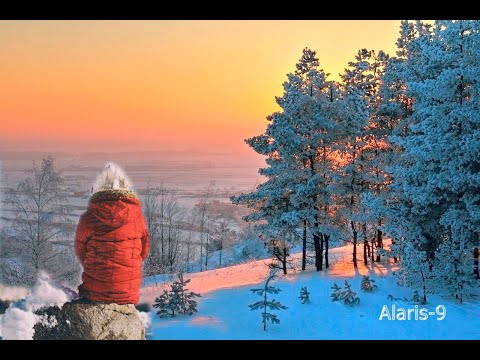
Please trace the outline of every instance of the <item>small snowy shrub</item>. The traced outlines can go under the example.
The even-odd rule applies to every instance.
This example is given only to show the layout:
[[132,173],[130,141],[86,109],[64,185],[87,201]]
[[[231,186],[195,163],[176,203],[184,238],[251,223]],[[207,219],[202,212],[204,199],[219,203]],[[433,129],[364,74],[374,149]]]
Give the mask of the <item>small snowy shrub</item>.
[[351,306],[356,305],[360,303],[360,299],[357,297],[355,292],[351,289],[351,285],[345,279],[345,283],[343,291],[338,285],[334,283],[332,287],[333,293],[332,291],[331,298],[332,296],[332,301],[337,301],[342,300],[345,305]]
[[163,292],[159,297],[155,299],[154,307],[158,309],[157,314],[160,317],[164,317],[169,316],[173,317],[177,314],[191,315],[197,311],[197,303],[194,299],[201,296],[200,294],[192,292],[187,292],[186,285],[191,281],[190,279],[186,280],[183,279],[183,274],[179,273],[178,275],[178,280],[172,283],[169,291],[163,289]]
[[332,301],[337,301],[342,300],[342,292],[340,287],[335,283],[334,283],[331,289],[333,290],[331,295],[332,299]]
[[264,287],[260,288],[253,289],[249,290],[263,298],[259,301],[258,301],[253,304],[249,305],[251,310],[262,310],[262,322],[264,331],[267,331],[267,325],[269,321],[272,324],[279,324],[280,322],[276,314],[268,312],[270,310],[285,310],[288,308],[279,302],[274,299],[269,301],[268,294],[278,294],[282,290],[268,284],[276,277],[277,269],[271,269],[270,273],[265,283]]
[[368,275],[364,275],[362,278],[361,285],[361,290],[365,291],[366,292],[372,292],[378,288],[378,286],[374,284],[375,282],[375,280],[371,280]]
[[423,300],[425,299],[421,296],[419,294],[418,290],[415,290],[411,299],[410,298],[410,302],[414,302],[412,303],[420,305],[424,305],[427,303]]
[[302,304],[306,304],[310,303],[310,292],[308,292],[308,290],[306,286],[305,286],[301,288],[299,298]]
[[345,285],[343,293],[343,298],[344,304],[350,306],[357,305],[360,303],[360,299],[357,297],[355,292],[351,289],[351,285],[345,280]]

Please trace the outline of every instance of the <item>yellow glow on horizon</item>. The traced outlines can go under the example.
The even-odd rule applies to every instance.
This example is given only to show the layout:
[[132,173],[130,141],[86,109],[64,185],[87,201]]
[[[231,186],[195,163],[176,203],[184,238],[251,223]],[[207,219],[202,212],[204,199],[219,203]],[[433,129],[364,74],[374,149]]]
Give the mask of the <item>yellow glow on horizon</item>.
[[3,125],[0,140],[3,145],[29,141],[35,144],[65,143],[67,147],[79,141],[129,143],[152,147],[197,145],[208,149],[220,146],[244,147],[243,139],[263,131],[266,123],[265,116],[278,109],[274,97],[282,94],[282,85],[288,72],[292,72],[304,46],[316,50],[322,67],[336,79],[361,47],[394,54],[400,21],[0,21],[0,73],[0,118]]

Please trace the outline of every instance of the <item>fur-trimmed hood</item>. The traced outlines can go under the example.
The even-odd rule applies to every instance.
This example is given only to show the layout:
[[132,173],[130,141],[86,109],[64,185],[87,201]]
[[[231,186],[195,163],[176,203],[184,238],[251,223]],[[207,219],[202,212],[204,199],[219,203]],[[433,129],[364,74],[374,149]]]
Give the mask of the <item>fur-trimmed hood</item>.
[[96,202],[109,200],[130,199],[128,198],[134,199],[138,201],[140,200],[138,196],[134,191],[125,189],[110,189],[108,190],[102,190],[95,193],[90,197],[90,202]]

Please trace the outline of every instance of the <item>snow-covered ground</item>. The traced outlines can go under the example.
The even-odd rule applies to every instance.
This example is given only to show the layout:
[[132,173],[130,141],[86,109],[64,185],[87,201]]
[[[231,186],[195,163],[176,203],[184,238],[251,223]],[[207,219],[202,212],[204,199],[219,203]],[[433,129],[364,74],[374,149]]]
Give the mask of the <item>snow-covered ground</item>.
[[[433,295],[428,298],[429,302],[425,307],[430,312],[437,312],[426,320],[414,320],[415,305],[405,300],[388,300],[389,294],[396,298],[411,298],[413,293],[412,289],[397,286],[392,272],[395,271],[395,265],[388,261],[366,267],[359,262],[358,271],[354,271],[351,261],[351,246],[344,246],[331,250],[332,265],[328,271],[319,273],[315,272],[301,273],[295,269],[289,275],[280,277],[274,284],[283,291],[273,297],[289,308],[277,312],[281,323],[270,327],[267,333],[262,330],[260,311],[250,311],[248,305],[260,299],[249,290],[263,282],[268,272],[266,264],[269,260],[263,260],[197,273],[184,275],[192,280],[188,288],[203,295],[198,302],[198,313],[192,316],[183,316],[172,318],[159,318],[152,313],[152,333],[154,339],[480,339],[480,305],[477,301],[458,304]],[[331,302],[331,286],[335,283],[342,287],[345,279],[352,283],[352,288],[360,298],[360,306],[348,307],[338,302]],[[161,290],[170,280],[164,277],[163,281],[149,282],[142,290],[141,300],[152,303]],[[386,316],[379,320],[384,304],[392,313],[392,304],[397,308],[412,309],[411,320],[388,320]],[[376,282],[378,289],[372,293],[366,293],[360,290],[360,282],[363,274],[369,274]],[[301,286],[307,286],[312,303],[303,305],[298,298]],[[439,320],[442,309],[437,310],[437,305],[445,305],[446,315],[443,320]],[[293,256],[298,264],[300,253]]]
[[[266,265],[271,261],[266,259],[247,262],[232,266],[197,273],[185,274],[185,278],[192,279],[187,288],[203,295],[198,300],[198,313],[192,316],[181,316],[173,318],[158,318],[153,309],[150,319],[142,313],[142,321],[150,324],[151,339],[162,339],[480,339],[480,304],[476,302],[456,303],[437,296],[428,296],[429,303],[424,307],[433,314],[426,320],[415,320],[415,305],[404,298],[411,298],[414,290],[404,287],[397,287],[393,273],[397,266],[387,259],[366,268],[361,261],[357,270],[353,269],[351,259],[352,245],[335,248],[330,250],[331,267],[327,271],[319,272],[311,271],[303,272],[299,270],[300,253],[294,254],[292,268],[286,276],[281,275],[273,283],[282,290],[280,294],[270,297],[279,301],[289,309],[276,312],[282,323],[268,327],[268,332],[263,332],[260,311],[251,311],[248,306],[260,298],[249,290],[263,283],[269,271]],[[34,323],[38,320],[32,312],[37,308],[55,303],[61,304],[68,299],[63,292],[54,288],[45,280],[40,279],[39,284],[27,295],[25,289],[1,289],[3,295],[13,300],[26,295],[26,299],[0,316],[0,335],[5,339],[27,339],[32,337]],[[140,302],[153,303],[155,298],[172,281],[172,276],[164,275],[145,279]],[[360,305],[348,307],[342,303],[331,301],[331,288],[334,282],[342,287],[346,279],[360,298]],[[388,320],[387,316],[379,320],[385,305],[391,314],[393,308],[411,309],[411,320]],[[379,286],[374,293],[365,293],[359,289],[363,274],[368,274]],[[311,303],[302,305],[298,297],[300,290],[304,285],[309,289]],[[443,305],[446,312],[437,307]]]

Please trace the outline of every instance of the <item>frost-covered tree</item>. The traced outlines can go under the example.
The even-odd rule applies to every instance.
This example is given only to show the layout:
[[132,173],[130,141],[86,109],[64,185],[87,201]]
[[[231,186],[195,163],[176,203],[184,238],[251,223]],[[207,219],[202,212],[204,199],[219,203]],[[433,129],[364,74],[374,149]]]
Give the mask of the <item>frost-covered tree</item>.
[[265,282],[264,287],[261,288],[251,289],[252,292],[260,296],[263,299],[252,304],[248,306],[252,310],[262,310],[262,322],[264,331],[268,331],[267,330],[268,323],[273,324],[279,324],[280,320],[276,314],[270,312],[270,311],[281,310],[285,310],[288,308],[274,299],[270,300],[268,297],[269,294],[278,294],[282,290],[271,285],[270,286],[270,282],[275,279],[277,270],[273,268],[270,273]]
[[[381,209],[376,202],[372,203],[371,198],[379,199],[383,197],[387,191],[389,180],[386,168],[388,164],[388,155],[392,152],[387,140],[393,129],[390,122],[386,121],[384,117],[379,114],[379,110],[382,103],[382,97],[380,93],[380,89],[385,68],[390,58],[382,51],[377,54],[372,50],[362,49],[357,56],[357,61],[351,64],[352,68],[350,78],[353,74],[356,79],[352,85],[359,89],[359,95],[363,97],[365,104],[366,115],[368,115],[368,123],[361,133],[357,135],[362,137],[364,145],[360,151],[359,164],[361,189],[362,233],[364,244],[368,246],[368,240],[371,239],[370,250],[372,263],[380,260],[380,255],[375,256],[374,248],[383,249],[383,233],[381,229],[384,220],[382,212],[377,210]],[[367,254],[364,250],[364,262],[367,266]]]
[[169,291],[163,289],[163,293],[155,299],[154,307],[158,309],[157,314],[160,317],[164,317],[169,316],[173,317],[177,314],[191,315],[197,311],[197,303],[194,299],[201,296],[200,294],[193,292],[189,292],[186,286],[191,280],[191,279],[184,280],[182,272],[177,275],[178,279],[169,286],[171,287]]
[[218,267],[222,268],[222,259],[223,251],[226,245],[230,245],[237,234],[230,228],[229,224],[225,218],[219,218],[212,226],[212,236],[211,247],[212,251],[218,251]]
[[[397,56],[389,58],[385,65],[384,71],[381,80],[379,95],[381,102],[374,122],[378,128],[376,136],[385,146],[381,150],[377,159],[379,164],[380,174],[384,177],[383,189],[381,186],[378,192],[366,194],[364,201],[369,212],[383,220],[383,226],[379,226],[379,230],[391,221],[395,222],[398,218],[398,214],[394,210],[400,203],[397,195],[389,186],[393,183],[392,167],[398,160],[401,150],[401,146],[393,141],[393,137],[404,136],[407,128],[407,119],[412,113],[413,99],[406,94],[405,74],[407,57],[412,57],[416,50],[409,45],[416,36],[415,25],[407,21],[402,21],[400,28],[400,35],[397,41]],[[392,245],[389,251],[382,249],[376,250],[393,258],[396,263],[399,258],[401,233],[392,237],[391,226],[386,226],[392,238]]]
[[328,223],[330,196],[328,188],[332,169],[332,138],[335,132],[335,125],[329,114],[331,110],[334,91],[334,85],[326,80],[326,74],[320,69],[316,53],[309,49],[304,49],[302,57],[296,67],[296,72],[288,74],[288,80],[283,84],[284,92],[282,97],[277,98],[277,102],[281,109],[268,117],[269,123],[264,134],[248,139],[247,143],[257,152],[267,156],[267,168],[260,169],[260,173],[269,179],[259,186],[253,193],[239,196],[231,200],[236,203],[242,203],[256,210],[247,220],[254,221],[265,220],[269,227],[282,227],[298,238],[297,228],[302,227],[303,260],[301,269],[305,269],[306,261],[307,235],[309,231],[313,238],[317,270],[321,270],[323,265],[323,242],[330,237]]
[[[243,194],[237,197],[232,198],[232,202],[236,203],[245,204],[254,211],[250,214],[244,217],[245,220],[256,224],[255,229],[259,236],[271,253],[275,263],[278,261],[285,275],[287,272],[287,263],[292,239],[295,239],[296,225],[284,219],[283,214],[287,213],[292,206],[290,197],[290,193],[286,187],[288,182],[288,177],[275,176],[258,186],[254,192],[247,194]],[[273,169],[288,164],[280,162],[275,163],[275,159],[266,159],[273,165]],[[284,186],[278,184],[285,184]]]
[[20,181],[16,188],[8,189],[6,193],[5,205],[14,212],[15,218],[12,224],[12,240],[19,251],[17,256],[10,263],[2,262],[2,274],[7,282],[25,285],[32,285],[36,282],[39,271],[46,271],[55,281],[66,280],[76,280],[80,270],[73,251],[73,242],[65,239],[73,233],[73,223],[69,217],[71,210],[63,186],[64,182],[61,171],[57,168],[53,156],[48,156],[39,163],[34,161],[31,169],[26,170],[26,178]]
[[375,280],[371,279],[370,279],[368,275],[364,275],[363,277],[362,275],[361,288],[362,290],[366,292],[372,292],[379,287],[375,284]]
[[382,214],[378,209],[378,197],[386,192],[386,163],[384,155],[388,148],[386,141],[391,129],[378,112],[382,102],[380,94],[381,81],[385,67],[388,62],[388,56],[381,51],[377,54],[372,50],[362,49],[357,54],[354,61],[349,63],[349,66],[341,76],[343,81],[341,85],[340,98],[335,105],[339,134],[336,145],[340,165],[333,185],[336,201],[343,216],[344,224],[349,230],[349,237],[354,245],[352,255],[355,268],[357,264],[357,244],[362,238],[364,246],[364,262],[367,266],[369,256],[375,262],[374,247],[382,248]]
[[461,301],[467,290],[469,279],[465,272],[468,267],[464,265],[473,247],[479,242],[480,186],[478,179],[480,156],[479,98],[480,52],[478,46],[480,35],[479,21],[456,21],[437,21],[431,26],[418,22],[414,25],[414,37],[409,39],[402,75],[406,86],[406,95],[412,99],[412,112],[399,125],[396,136],[392,136],[392,141],[401,147],[402,153],[392,170],[394,181],[391,187],[396,200],[392,207],[396,215],[392,228],[405,243],[415,241],[415,246],[403,246],[403,256],[411,256],[404,251],[424,251],[429,267],[425,276],[432,286],[445,285],[449,293]]
[[144,265],[146,275],[153,275],[166,272],[171,273],[177,270],[180,261],[180,240],[181,234],[179,226],[184,217],[184,212],[179,203],[178,193],[173,189],[169,189],[162,180],[158,186],[152,186],[149,181],[142,197],[142,204],[149,232],[151,236],[150,244],[150,253]]
[[369,94],[374,90],[374,83],[366,70],[368,66],[366,59],[370,53],[366,50],[360,50],[356,57],[356,62],[350,62],[349,67],[341,76],[343,81],[340,101],[336,102],[336,114],[338,118],[342,136],[337,143],[337,147],[342,165],[339,169],[334,186],[340,209],[350,229],[351,241],[353,245],[353,265],[357,268],[357,244],[362,230],[364,235],[364,241],[367,241],[365,212],[361,202],[362,195],[366,190],[366,181],[365,160],[363,153],[366,146],[366,132],[371,114]]
[[210,234],[209,221],[210,223],[208,204],[209,200],[212,196],[215,184],[215,181],[211,181],[203,190],[201,198],[199,202],[195,205],[195,209],[198,213],[197,219],[199,220],[200,232],[200,271],[203,271],[203,252],[205,249],[205,270],[208,270],[208,260],[210,248],[209,243]]

